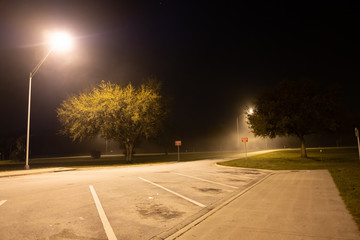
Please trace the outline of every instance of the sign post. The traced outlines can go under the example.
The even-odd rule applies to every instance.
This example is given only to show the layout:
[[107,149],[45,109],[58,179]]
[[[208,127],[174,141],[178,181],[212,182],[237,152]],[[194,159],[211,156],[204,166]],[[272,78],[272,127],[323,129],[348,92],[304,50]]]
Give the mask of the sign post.
[[358,147],[359,155],[359,161],[360,159],[360,147],[359,136],[359,132],[358,128],[355,128],[355,135],[357,138]]
[[180,153],[179,149],[182,143],[182,142],[178,140],[176,141],[175,142],[175,146],[179,147],[178,148],[178,162],[180,159]]
[[246,161],[247,159],[247,148],[246,143],[248,142],[248,138],[246,136],[245,138],[241,138],[241,141],[245,143],[245,151]]

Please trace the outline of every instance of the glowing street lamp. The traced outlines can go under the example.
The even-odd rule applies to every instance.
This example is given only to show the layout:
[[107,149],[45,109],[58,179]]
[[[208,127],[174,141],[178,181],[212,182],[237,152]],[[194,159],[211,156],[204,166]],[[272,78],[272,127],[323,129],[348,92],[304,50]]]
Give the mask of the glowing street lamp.
[[254,112],[253,108],[249,108],[248,113],[249,115],[253,115],[254,113]]
[[55,33],[50,36],[50,42],[49,40],[50,49],[43,59],[40,61],[30,73],[29,78],[29,87],[28,108],[27,129],[27,133],[26,154],[26,158],[25,169],[29,169],[29,143],[30,125],[30,121],[31,99],[31,87],[32,79],[37,72],[41,66],[45,61],[52,51],[61,51],[68,50],[72,45],[72,41],[71,37],[67,34],[63,32],[58,32],[60,33]]
[[[240,137],[239,122],[239,115],[236,120],[237,126],[237,135],[238,147],[240,147]],[[254,109],[250,107],[247,111],[246,113],[249,115],[253,115],[254,113]]]
[[69,50],[72,46],[72,38],[67,33],[63,32],[62,32],[53,33],[50,37],[49,36],[50,40],[49,42],[53,50],[64,51]]

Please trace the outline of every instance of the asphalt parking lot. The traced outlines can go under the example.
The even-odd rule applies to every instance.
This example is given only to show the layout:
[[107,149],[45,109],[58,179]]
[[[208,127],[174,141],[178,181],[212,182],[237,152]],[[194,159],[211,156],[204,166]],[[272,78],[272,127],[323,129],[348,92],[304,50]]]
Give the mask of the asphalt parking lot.
[[0,178],[0,239],[159,239],[169,235],[178,229],[214,208],[222,202],[268,175],[267,171],[221,167],[214,164],[219,160],[205,160],[193,162],[125,167],[89,169],[88,170],[61,172],[35,175]]

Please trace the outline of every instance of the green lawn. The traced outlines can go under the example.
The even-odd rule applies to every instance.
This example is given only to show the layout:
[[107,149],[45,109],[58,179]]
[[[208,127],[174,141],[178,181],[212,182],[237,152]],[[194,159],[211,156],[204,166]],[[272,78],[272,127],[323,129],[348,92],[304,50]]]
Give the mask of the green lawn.
[[300,170],[323,169],[328,169],[331,174],[348,209],[357,223],[360,231],[360,162],[357,148],[347,148],[336,148],[308,149],[308,158],[304,159],[300,158],[300,150],[282,150],[250,157],[246,160],[245,158],[238,159],[220,163],[219,164],[227,166],[264,169],[277,170]]

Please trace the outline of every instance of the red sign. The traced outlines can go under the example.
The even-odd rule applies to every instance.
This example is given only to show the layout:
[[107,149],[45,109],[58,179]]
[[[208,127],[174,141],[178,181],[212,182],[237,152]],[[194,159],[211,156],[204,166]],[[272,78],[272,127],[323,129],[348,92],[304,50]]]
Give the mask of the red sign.
[[244,142],[248,142],[248,138],[241,138],[241,141]]
[[181,146],[182,142],[180,141],[175,141],[175,146]]

